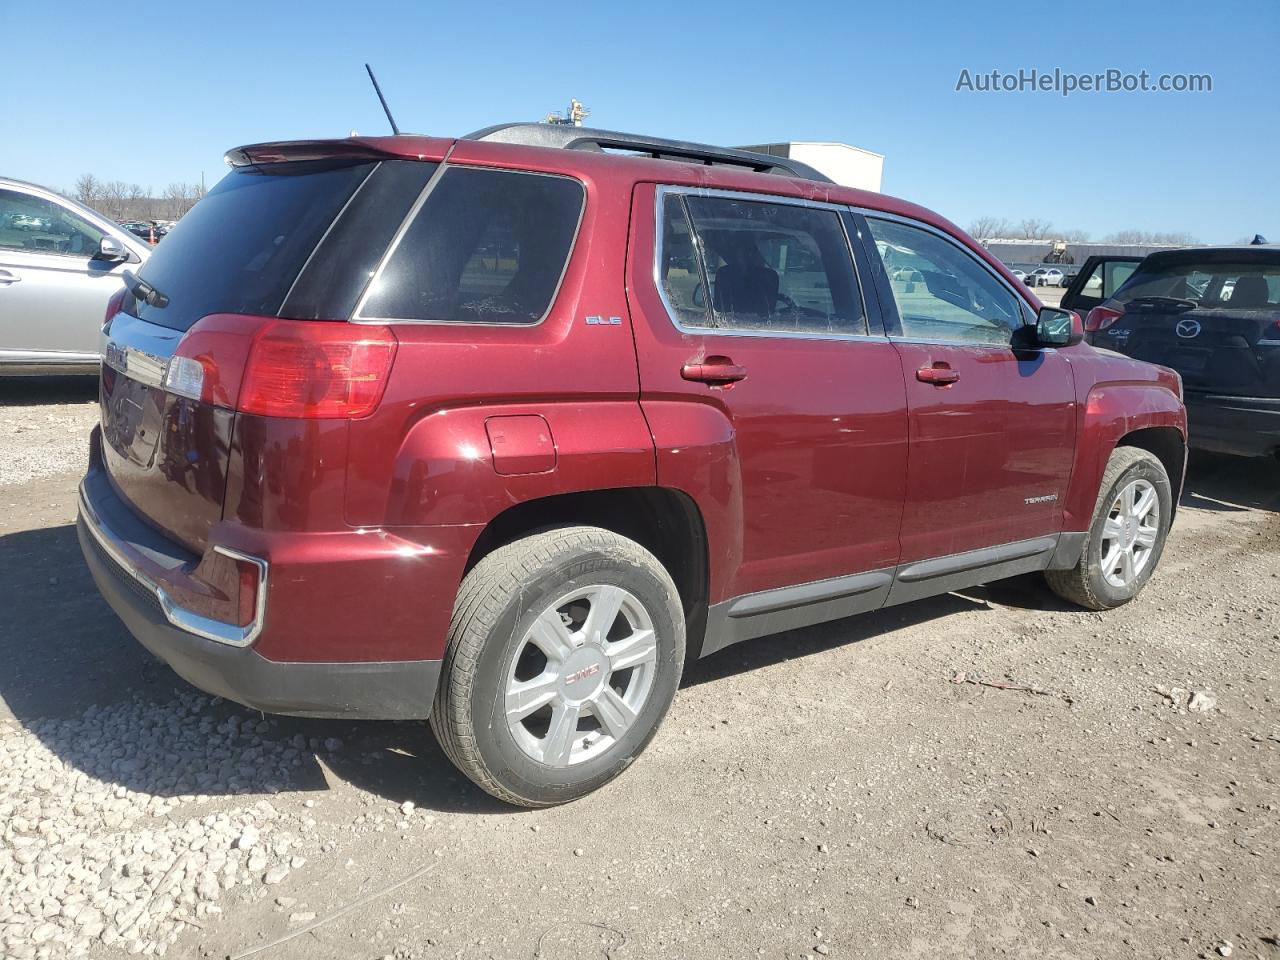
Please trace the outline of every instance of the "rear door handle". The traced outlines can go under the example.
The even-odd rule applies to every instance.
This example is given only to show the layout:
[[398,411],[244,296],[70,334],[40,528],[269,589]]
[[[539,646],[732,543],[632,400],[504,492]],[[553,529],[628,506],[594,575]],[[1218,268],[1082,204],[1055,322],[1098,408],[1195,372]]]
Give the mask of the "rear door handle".
[[19,282],[21,282],[22,277],[13,274],[6,270],[0,269],[0,284],[7,285]]
[[734,364],[729,358],[720,356],[711,356],[699,363],[689,363],[682,366],[681,375],[685,380],[705,383],[713,385],[721,385],[737,382],[746,378],[747,372],[745,367]]
[[916,372],[917,380],[939,386],[951,385],[959,380],[959,373],[944,362],[937,362],[931,366],[921,367]]

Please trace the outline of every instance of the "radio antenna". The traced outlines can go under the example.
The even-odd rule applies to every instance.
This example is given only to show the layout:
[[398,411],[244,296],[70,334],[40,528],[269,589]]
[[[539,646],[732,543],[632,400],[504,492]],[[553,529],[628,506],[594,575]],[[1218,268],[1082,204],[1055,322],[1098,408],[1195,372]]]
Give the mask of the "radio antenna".
[[386,115],[394,135],[399,135],[400,131],[397,126],[374,74],[369,64],[364,65]]

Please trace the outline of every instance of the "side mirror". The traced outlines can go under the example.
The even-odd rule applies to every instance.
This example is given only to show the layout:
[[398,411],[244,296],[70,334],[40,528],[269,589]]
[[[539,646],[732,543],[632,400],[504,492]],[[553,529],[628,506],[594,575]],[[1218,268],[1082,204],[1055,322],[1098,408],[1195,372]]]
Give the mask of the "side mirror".
[[100,239],[98,251],[94,259],[111,262],[121,262],[129,259],[129,253],[125,247],[112,237],[105,236]]
[[1049,347],[1066,347],[1081,343],[1084,338],[1084,326],[1079,314],[1074,311],[1050,307],[1042,307],[1037,316],[1036,329],[1036,338],[1039,345]]

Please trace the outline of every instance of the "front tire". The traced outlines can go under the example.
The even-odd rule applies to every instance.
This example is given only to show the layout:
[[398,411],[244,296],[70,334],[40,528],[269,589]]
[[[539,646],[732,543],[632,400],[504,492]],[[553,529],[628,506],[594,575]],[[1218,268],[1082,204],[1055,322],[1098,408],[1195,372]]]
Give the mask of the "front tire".
[[578,526],[543,531],[502,547],[482,559],[465,578],[458,593],[431,722],[442,747],[454,764],[480,787],[501,800],[525,807],[544,807],[574,800],[604,785],[625,770],[647,746],[675,695],[685,659],[685,624],[678,592],[664,566],[640,544],[601,528]]
[[1113,609],[1135,598],[1151,577],[1163,551],[1172,519],[1173,505],[1171,485],[1166,470],[1159,459],[1147,451],[1132,447],[1118,447],[1113,451],[1104,472],[1093,517],[1078,564],[1071,569],[1046,571],[1047,584],[1061,597],[1091,610]]

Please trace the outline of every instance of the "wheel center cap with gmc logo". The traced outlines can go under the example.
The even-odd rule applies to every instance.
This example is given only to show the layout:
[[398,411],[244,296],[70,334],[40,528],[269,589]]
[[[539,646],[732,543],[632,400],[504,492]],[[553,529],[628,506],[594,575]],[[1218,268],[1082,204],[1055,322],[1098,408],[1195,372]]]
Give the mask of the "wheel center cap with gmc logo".
[[598,646],[583,646],[565,659],[561,674],[561,682],[563,694],[568,701],[580,701],[589,699],[597,693],[604,680],[608,675],[606,655]]
[[1198,321],[1191,319],[1184,319],[1177,322],[1175,329],[1175,333],[1180,337],[1186,339],[1194,338],[1200,334],[1202,327]]

